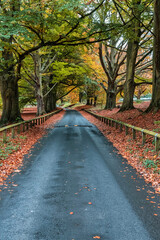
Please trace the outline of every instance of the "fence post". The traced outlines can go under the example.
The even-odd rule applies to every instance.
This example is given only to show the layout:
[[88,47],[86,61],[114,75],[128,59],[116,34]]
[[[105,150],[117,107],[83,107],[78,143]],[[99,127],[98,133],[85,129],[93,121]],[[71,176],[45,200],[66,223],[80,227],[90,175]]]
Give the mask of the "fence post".
[[23,123],[23,132],[25,132],[25,123]]
[[120,124],[120,131],[121,133],[123,129],[123,125],[121,124]]
[[21,125],[18,125],[17,129],[17,133],[20,134],[20,129]]
[[125,126],[125,134],[128,135],[128,126]]
[[7,130],[4,130],[3,133],[3,143],[6,143],[7,139]]
[[33,124],[32,126],[32,121],[30,121],[30,128],[32,128]]
[[14,140],[15,136],[15,130],[13,126],[12,131],[12,137]]
[[158,151],[160,147],[160,139],[156,136],[159,134],[156,134],[155,137],[155,150]]
[[133,127],[132,129],[133,137],[134,141],[136,138],[136,131]]
[[146,134],[144,133],[144,129],[142,129],[142,145],[144,145],[146,140]]

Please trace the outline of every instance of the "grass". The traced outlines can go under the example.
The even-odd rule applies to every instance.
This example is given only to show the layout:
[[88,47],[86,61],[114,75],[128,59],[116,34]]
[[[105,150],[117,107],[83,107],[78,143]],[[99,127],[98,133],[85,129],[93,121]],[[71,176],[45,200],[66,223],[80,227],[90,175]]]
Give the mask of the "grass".
[[[19,150],[20,146],[21,145],[11,141],[10,142],[8,138],[7,141],[8,139],[7,143],[0,142],[0,165],[1,167],[3,163],[1,162],[4,160],[8,158],[10,154],[12,154],[14,152]],[[21,137],[23,137],[22,135]]]
[[149,160],[151,159],[147,159],[143,161],[143,164],[145,167],[150,169],[153,168],[157,169],[157,161]]

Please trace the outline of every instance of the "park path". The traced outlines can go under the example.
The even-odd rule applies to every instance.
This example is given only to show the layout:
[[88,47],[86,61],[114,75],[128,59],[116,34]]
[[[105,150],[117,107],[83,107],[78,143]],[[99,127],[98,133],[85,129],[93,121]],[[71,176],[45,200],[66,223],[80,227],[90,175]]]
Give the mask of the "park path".
[[116,151],[95,126],[90,123],[76,111],[72,110],[67,110],[63,119],[52,129],[48,130],[48,134],[39,141],[34,147],[31,154],[25,157],[24,166],[7,180],[15,183],[4,189],[0,194],[0,240],[90,240],[94,239],[109,240],[143,240],[160,239],[160,217],[159,203],[160,197],[154,195],[152,188],[145,183],[143,179],[136,175],[136,171],[126,163],[126,162]]

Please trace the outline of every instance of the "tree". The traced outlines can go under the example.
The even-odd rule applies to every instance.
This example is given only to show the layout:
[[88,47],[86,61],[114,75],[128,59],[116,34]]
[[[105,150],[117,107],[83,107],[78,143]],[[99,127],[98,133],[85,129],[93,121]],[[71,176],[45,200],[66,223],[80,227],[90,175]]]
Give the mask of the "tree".
[[[39,1],[33,1],[25,2],[12,0],[7,3],[2,1],[0,3],[1,18],[4,28],[1,29],[1,50],[3,51],[2,55],[1,64],[4,68],[1,80],[1,89],[3,101],[3,111],[1,123],[15,122],[17,118],[20,118],[20,114],[18,104],[18,85],[17,83],[20,77],[20,73],[22,62],[25,58],[25,57],[41,48],[48,46],[72,46],[88,44],[97,41],[102,41],[101,32],[95,26],[91,28],[90,21],[90,17],[97,9],[103,5],[104,0],[95,7],[90,2],[89,6],[85,1],[78,1],[74,2],[70,0],[64,1],[62,0],[54,2],[46,1],[41,2]],[[9,53],[13,60],[9,63],[7,57]],[[32,41],[37,42],[36,46],[31,45]],[[12,102],[12,97],[15,93],[14,100],[14,105]],[[8,84],[3,85],[4,82],[8,82]],[[14,94],[9,90],[13,89]],[[7,47],[7,51],[3,49]],[[8,99],[4,99],[6,95]],[[3,81],[4,77],[6,81]],[[7,94],[3,93],[7,91]],[[9,81],[14,78],[14,80]]]
[[[46,96],[52,91],[56,84],[54,84],[48,89],[46,85],[51,85],[50,82],[49,74],[48,72],[51,65],[55,60],[57,55],[55,51],[49,54],[47,54],[47,52],[42,53],[38,50],[28,56],[28,61],[22,65],[23,69],[23,73],[22,77],[34,88],[37,102],[37,116],[42,115],[45,113],[45,108],[44,97],[48,97]],[[43,87],[44,88],[46,89],[45,96],[44,95]],[[44,76],[48,79],[44,81]]]
[[[122,34],[123,38],[124,39],[128,40],[127,55],[126,76],[126,80],[124,86],[124,100],[122,105],[121,110],[122,111],[134,108],[133,103],[133,98],[135,87],[136,86],[134,81],[135,71],[139,67],[140,70],[140,68],[139,63],[143,61],[146,55],[152,52],[150,51],[149,50],[147,54],[144,50],[144,58],[143,56],[139,62],[137,59],[138,53],[140,48],[146,47],[146,42],[151,39],[150,35],[148,38],[149,33],[151,32],[152,20],[152,13],[150,5],[152,3],[144,0],[138,0],[126,1],[123,5],[117,1],[113,0],[113,1],[118,13],[120,21],[122,22],[124,26]],[[128,25],[126,29],[126,21],[130,23]]]
[[[83,80],[85,73],[86,75],[87,67],[83,63],[81,57],[81,52],[83,52],[83,49],[79,47],[60,47],[57,49],[52,47],[51,51],[47,48],[42,51],[38,50],[28,56],[24,62],[23,60],[22,71],[23,69],[22,76],[34,89],[37,102],[37,115],[41,115],[45,112],[53,111],[56,107],[56,101],[64,95],[71,91],[82,84],[83,84]],[[65,92],[64,88],[69,88]],[[64,90],[60,91],[60,89],[61,88]]]
[[139,47],[140,37],[141,34],[140,25],[139,19],[141,14],[138,7],[141,3],[141,0],[133,0],[132,2],[133,6],[132,10],[133,12],[133,16],[137,16],[135,20],[134,18],[131,24],[131,29],[134,35],[129,37],[127,51],[127,56],[126,79],[124,87],[124,98],[123,103],[120,110],[122,111],[127,110],[134,108],[133,103],[134,89],[135,91],[134,81],[134,77],[136,65],[136,61]]
[[101,82],[101,86],[102,86],[106,93],[106,102],[105,109],[111,109],[116,107],[116,97],[118,93],[118,82],[122,82],[122,79],[119,80],[118,77],[121,73],[121,67],[125,64],[126,56],[126,50],[125,52],[126,45],[126,41],[119,42],[119,39],[113,38],[112,38],[109,44],[110,46],[107,45],[107,41],[106,43],[104,43],[105,50],[104,54],[102,48],[102,43],[100,43],[99,48],[99,55],[100,61],[107,78],[107,80],[103,80],[103,82]]
[[160,109],[160,2],[159,0],[155,0],[154,3],[154,33],[153,52],[153,86],[152,99],[149,107],[147,110],[147,112],[152,111],[156,112],[157,111]]
[[[3,104],[3,109],[2,113],[1,122],[3,124],[9,122],[14,122],[20,120],[21,120],[20,109],[19,111],[18,94],[18,89],[19,69],[19,65],[17,66],[14,65],[15,59],[14,60],[14,55],[10,47],[13,43],[13,37],[12,33],[9,35],[7,35],[7,27],[8,26],[4,25],[4,33],[2,38],[1,41],[3,41],[2,55],[1,62],[1,72],[0,83],[1,93]],[[15,12],[19,11],[20,7],[20,1],[16,1],[12,0],[9,4],[8,8],[5,8],[2,2],[0,2],[1,12],[2,13],[3,13],[4,18],[7,19],[13,18]]]

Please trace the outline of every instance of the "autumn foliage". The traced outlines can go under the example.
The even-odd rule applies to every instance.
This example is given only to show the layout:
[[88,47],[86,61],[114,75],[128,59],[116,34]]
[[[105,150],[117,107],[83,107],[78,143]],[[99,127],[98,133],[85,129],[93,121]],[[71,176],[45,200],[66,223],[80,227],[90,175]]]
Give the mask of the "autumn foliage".
[[[136,171],[141,175],[142,175],[147,183],[151,183],[157,193],[160,193],[160,152],[156,152],[154,146],[154,141],[153,137],[149,136],[146,138],[146,142],[144,146],[142,146],[142,138],[141,134],[136,133],[136,140],[132,140],[132,133],[126,136],[124,131],[120,132],[120,130],[113,127],[109,126],[102,122],[98,120],[89,114],[81,111],[84,117],[97,126],[102,133],[109,139],[118,150],[119,154],[121,154]],[[117,111],[120,109],[113,109],[112,111],[108,110],[100,110],[92,109],[92,111],[100,115],[107,116],[114,119],[128,123],[132,125],[151,130],[156,132],[160,132],[160,126],[155,121],[160,120],[160,111],[155,114],[151,113],[146,114],[139,110],[135,109],[121,113]],[[139,105],[143,111],[147,107],[148,103]]]
[[[59,120],[61,119],[65,111],[61,111],[61,112],[51,117],[45,122],[39,126],[35,126],[27,131],[27,132],[19,134],[15,139],[10,139],[10,143],[3,144],[1,147],[1,154],[5,155],[3,153],[7,147],[12,141],[12,152],[7,154],[4,160],[1,156],[0,165],[0,185],[7,185],[6,180],[8,176],[12,173],[16,172],[20,172],[20,168],[23,164],[24,158],[23,160],[24,155],[28,154],[29,157],[31,155],[30,151],[33,146],[42,136],[46,134],[46,129],[49,128],[54,128],[54,124]],[[34,114],[34,110],[30,112],[28,112],[28,118]],[[25,114],[25,118],[27,118],[27,114]],[[15,183],[10,183],[13,184]]]

